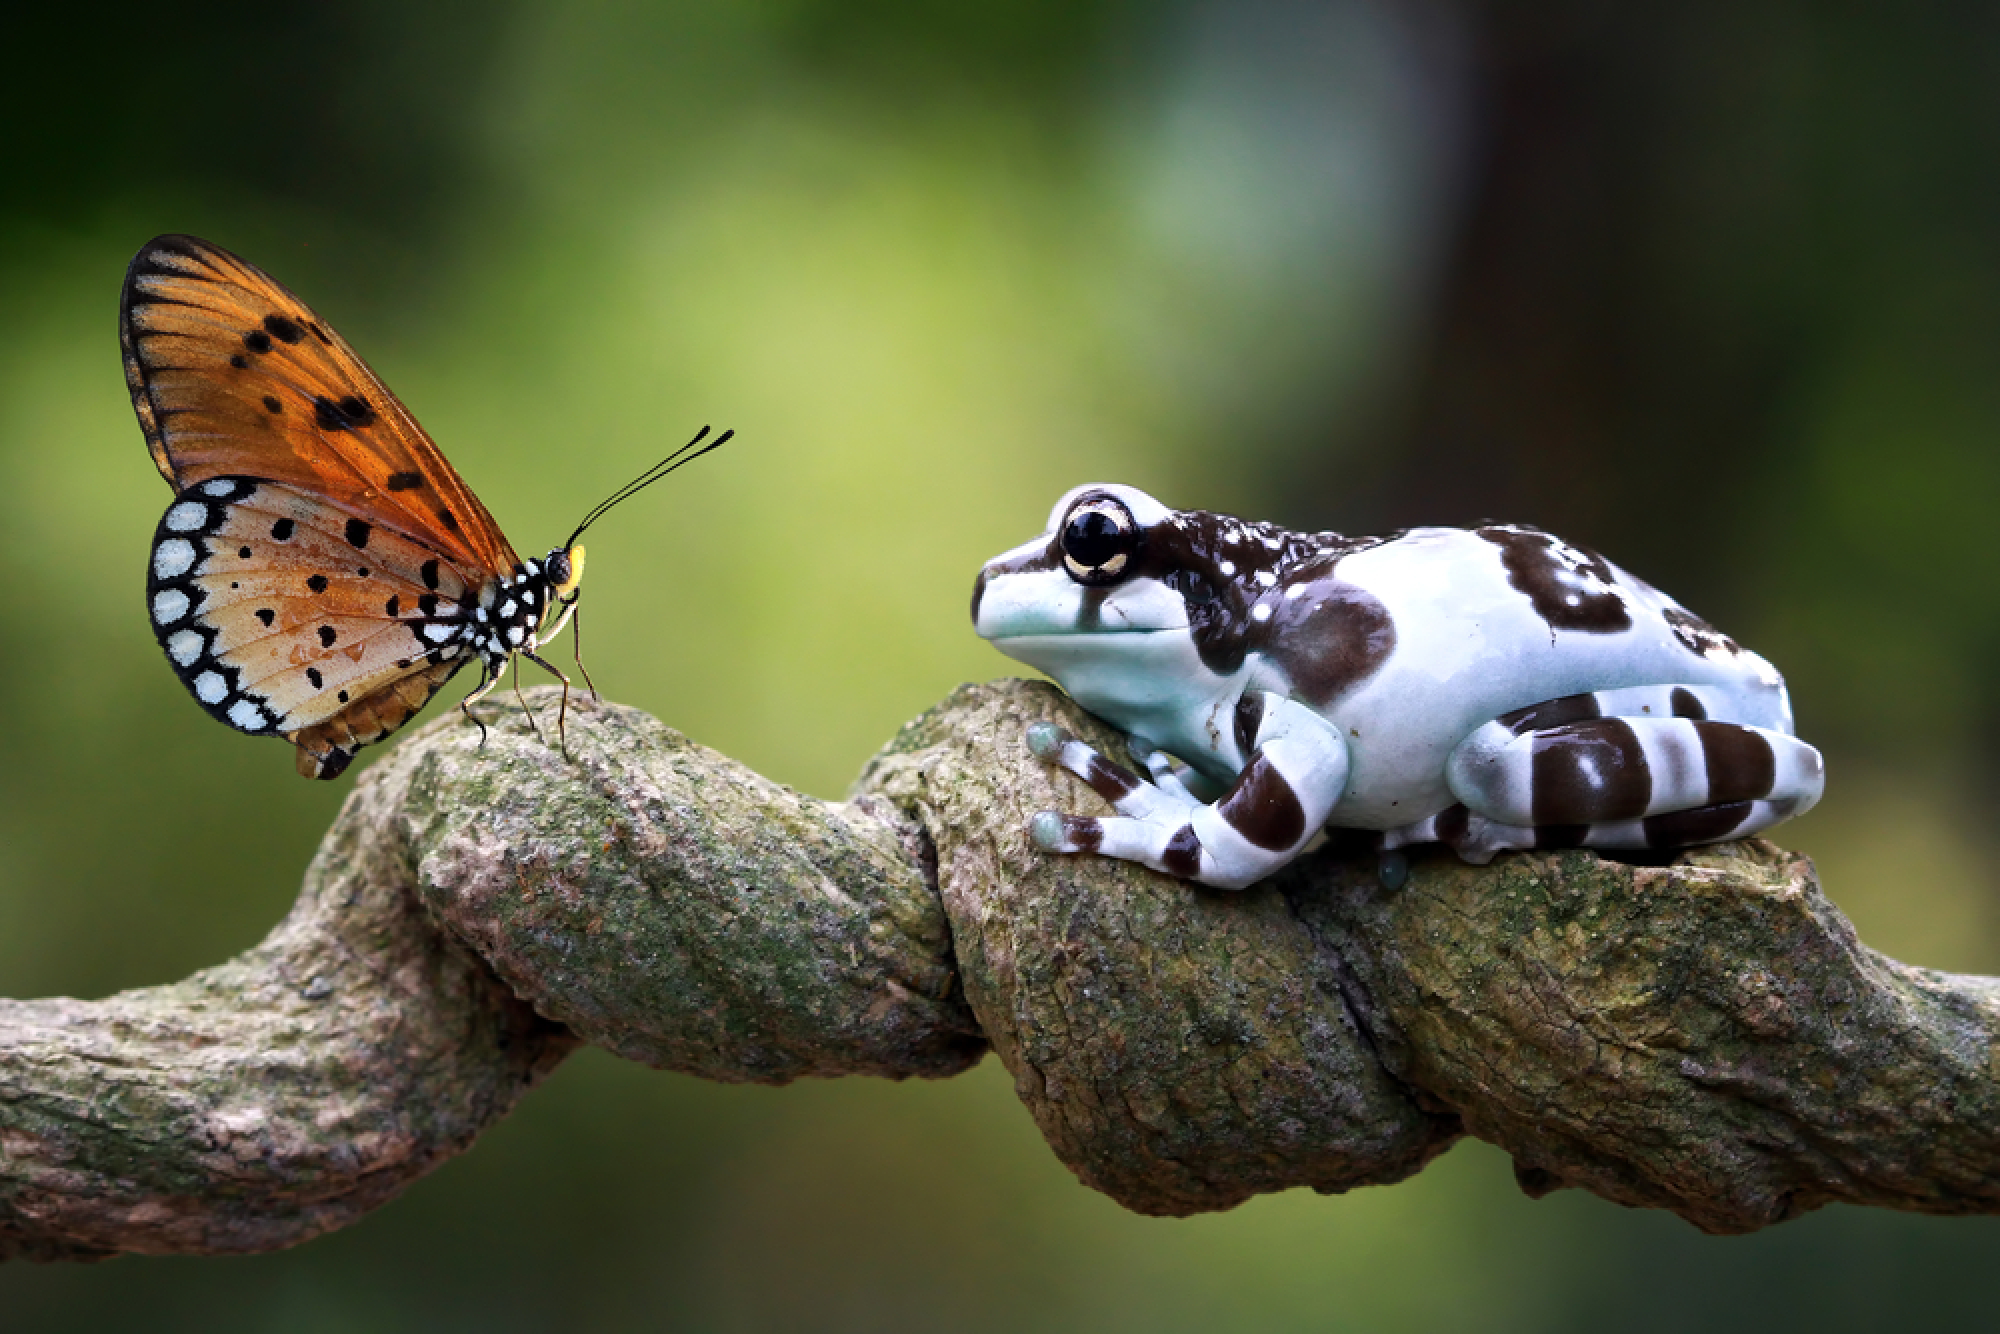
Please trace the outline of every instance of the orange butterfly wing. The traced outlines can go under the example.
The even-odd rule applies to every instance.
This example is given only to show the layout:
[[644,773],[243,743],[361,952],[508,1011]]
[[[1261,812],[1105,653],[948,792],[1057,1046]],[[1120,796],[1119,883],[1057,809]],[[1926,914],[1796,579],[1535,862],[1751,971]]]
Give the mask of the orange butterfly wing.
[[166,234],[143,246],[128,270],[121,303],[121,339],[133,403],[156,464],[180,495],[211,477],[256,477],[324,496],[348,512],[432,546],[464,571],[509,572],[519,559],[494,520],[411,415],[348,344],[297,297],[256,267],[198,238]]

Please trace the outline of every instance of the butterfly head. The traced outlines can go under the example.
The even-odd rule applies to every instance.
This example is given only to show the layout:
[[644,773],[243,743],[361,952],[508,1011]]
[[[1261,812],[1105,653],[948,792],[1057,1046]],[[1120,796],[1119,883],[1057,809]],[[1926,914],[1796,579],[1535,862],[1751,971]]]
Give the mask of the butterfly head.
[[585,548],[578,542],[565,547],[551,550],[543,563],[552,603],[568,604],[575,599],[583,574],[585,559]]

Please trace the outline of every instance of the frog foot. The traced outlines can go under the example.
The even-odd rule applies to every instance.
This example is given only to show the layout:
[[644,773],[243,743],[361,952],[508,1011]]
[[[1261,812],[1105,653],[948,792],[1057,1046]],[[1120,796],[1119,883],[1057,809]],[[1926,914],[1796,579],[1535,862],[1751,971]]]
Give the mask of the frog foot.
[[1194,817],[1207,805],[1192,794],[1174,771],[1172,761],[1159,751],[1145,753],[1151,782],[1105,757],[1052,722],[1037,722],[1027,729],[1027,746],[1038,759],[1058,765],[1080,779],[1115,808],[1117,817],[1101,818],[1040,811],[1030,820],[1029,833],[1038,848],[1055,853],[1096,853],[1141,863],[1186,878],[1201,877],[1203,848],[1193,829]]
[[1151,782],[1112,762],[1053,724],[1039,722],[1027,730],[1030,751],[1080,778],[1117,810],[1115,817],[1099,818],[1040,812],[1028,829],[1037,846],[1058,853],[1091,852],[1131,861],[1216,888],[1241,889],[1259,881],[1292,859],[1319,832],[1345,784],[1348,763],[1338,730],[1310,709],[1276,695],[1258,694],[1237,707],[1237,724],[1249,756],[1231,787],[1207,803],[1191,789],[1173,760],[1162,752],[1137,747]]

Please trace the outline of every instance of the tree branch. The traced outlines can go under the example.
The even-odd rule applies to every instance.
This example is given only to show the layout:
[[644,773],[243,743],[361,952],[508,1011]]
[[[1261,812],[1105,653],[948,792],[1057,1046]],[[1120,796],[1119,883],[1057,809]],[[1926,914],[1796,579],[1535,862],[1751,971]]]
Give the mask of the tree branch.
[[1319,854],[1245,894],[1217,894],[1104,859],[1046,857],[1025,842],[1026,817],[1039,808],[1089,809],[1095,798],[1029,759],[1020,740],[1028,721],[1051,717],[1104,748],[1116,739],[1047,685],[1005,682],[963,689],[896,737],[844,802],[816,801],[769,782],[630,709],[571,704],[568,760],[507,713],[483,749],[469,724],[440,719],[368,770],[319,851],[293,913],[255,950],[183,982],[92,1001],[0,1002],[0,1256],[270,1250],[352,1221],[473,1140],[581,1040],[667,1070],[776,1084],[804,1075],[950,1076],[992,1044],[1054,1151],[1086,1182],[1139,1212],[1187,1215],[1300,1184],[1328,1192],[1404,1179],[1466,1132],[1507,1148],[1529,1194],[1575,1185],[1623,1203],[1670,1209],[1711,1232],[1749,1231],[1836,1199],[1939,1213],[2000,1212],[1999,982],[1908,968],[1868,951],[1819,892],[1809,863],[1758,841],[1705,850],[1668,867],[1630,867],[1578,852],[1508,856],[1486,869],[1420,856],[1400,892],[1378,886],[1372,863]]

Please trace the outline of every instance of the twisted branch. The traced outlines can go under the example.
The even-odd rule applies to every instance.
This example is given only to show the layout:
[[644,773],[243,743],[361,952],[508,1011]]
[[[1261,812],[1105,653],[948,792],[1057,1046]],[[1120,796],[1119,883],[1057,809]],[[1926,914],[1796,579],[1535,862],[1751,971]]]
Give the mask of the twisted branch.
[[805,1075],[950,1076],[996,1050],[1052,1148],[1083,1181],[1141,1213],[1190,1214],[1299,1185],[1329,1192],[1402,1180],[1467,1132],[1508,1149],[1529,1194],[1573,1185],[1626,1204],[1670,1209],[1710,1232],[1746,1232],[1837,1200],[1941,1213],[2000,1212],[2000,981],[1907,968],[1866,949],[1819,891],[1809,862],[1761,842],[1727,845],[1647,869],[1575,852],[1510,856],[1485,869],[1421,856],[1401,891],[1380,888],[1371,865],[1320,853],[1245,894],[1211,893],[1110,860],[1049,858],[1024,841],[1028,814],[1094,800],[1029,759],[1019,741],[1028,722],[1051,717],[1102,747],[1115,740],[1049,686],[1005,682],[963,689],[897,736],[842,803],[813,800],[769,782],[633,711],[606,705],[571,712],[568,761],[510,716],[482,749],[469,725],[441,719],[368,771],[320,848],[295,909],[262,945],[180,983],[95,1000],[0,1001],[0,1255],[82,1259],[124,1252],[216,1253],[280,1248],[352,1221],[473,1140],[580,1042],[705,1078],[781,1083]]

